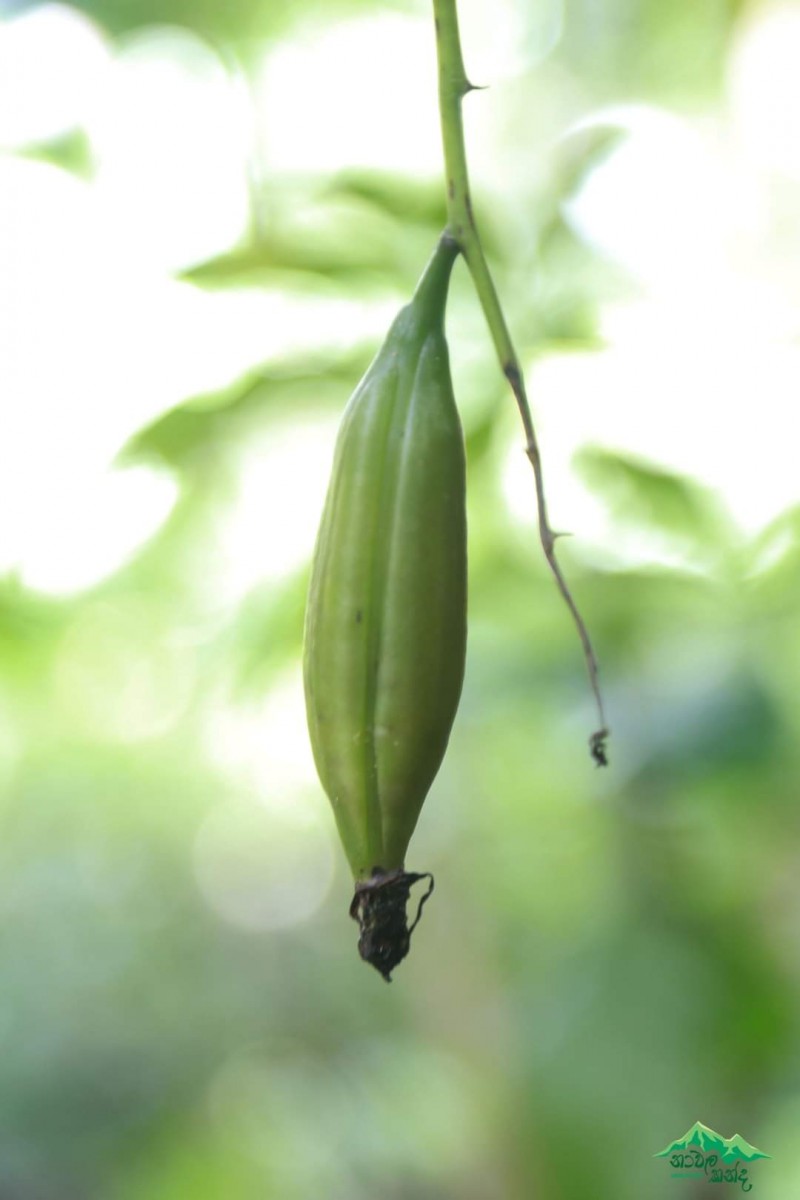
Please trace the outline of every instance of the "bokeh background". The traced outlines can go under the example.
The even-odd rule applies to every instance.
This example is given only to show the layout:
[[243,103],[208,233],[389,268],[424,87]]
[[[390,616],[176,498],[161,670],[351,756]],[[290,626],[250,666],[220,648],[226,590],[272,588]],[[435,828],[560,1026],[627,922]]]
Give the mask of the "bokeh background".
[[773,1156],[752,1172],[762,1200],[785,1200],[800,1190],[800,563],[797,477],[800,373],[800,5],[783,0],[461,0],[465,58],[478,91],[464,105],[478,219],[526,370],[544,454],[551,511],[565,566],[597,645],[613,733],[609,771],[594,770],[585,743],[595,721],[576,635],[540,556],[521,431],[463,267],[457,267],[447,325],[468,447],[471,605],[467,681],[449,752],[419,823],[408,867],[436,872],[437,890],[391,988],[357,959],[345,862],[309,755],[299,669],[308,566],[339,414],[395,311],[408,297],[444,220],[431,15],[424,0],[87,0],[75,5],[1,0],[0,26],[0,1199],[12,1200],[566,1200],[717,1195],[715,1187],[675,1180],[655,1153],[699,1119],[728,1137],[736,1131]]

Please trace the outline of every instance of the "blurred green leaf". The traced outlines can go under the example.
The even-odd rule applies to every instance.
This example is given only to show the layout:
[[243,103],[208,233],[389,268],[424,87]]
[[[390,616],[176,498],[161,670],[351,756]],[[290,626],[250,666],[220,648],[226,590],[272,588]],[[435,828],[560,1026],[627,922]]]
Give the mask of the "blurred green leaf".
[[711,492],[691,479],[626,455],[596,447],[583,449],[574,461],[576,469],[592,489],[601,495],[610,508],[615,522],[661,531],[721,555],[730,545],[732,536],[730,526],[719,503]]
[[446,223],[446,205],[441,181],[437,178],[429,181],[413,180],[401,175],[386,172],[346,169],[332,178],[326,189],[331,198],[350,198],[368,203],[376,209],[401,222],[403,227],[410,223],[417,223],[436,231],[443,229]]
[[52,140],[26,146],[23,156],[52,164],[83,178],[91,178],[95,169],[93,150],[85,132],[76,129]]
[[133,438],[120,453],[119,462],[159,461],[183,471],[209,464],[219,466],[239,450],[253,432],[263,427],[269,416],[286,412],[318,412],[328,406],[337,411],[342,411],[348,396],[371,357],[371,351],[338,354],[334,361],[320,354],[318,370],[308,357],[245,377],[232,387],[194,398],[165,414]]
[[237,616],[235,628],[235,644],[231,652],[237,692],[244,696],[252,696],[263,692],[274,676],[289,664],[298,660],[302,650],[304,612],[308,581],[307,572],[303,571],[279,586],[265,587],[248,596]]

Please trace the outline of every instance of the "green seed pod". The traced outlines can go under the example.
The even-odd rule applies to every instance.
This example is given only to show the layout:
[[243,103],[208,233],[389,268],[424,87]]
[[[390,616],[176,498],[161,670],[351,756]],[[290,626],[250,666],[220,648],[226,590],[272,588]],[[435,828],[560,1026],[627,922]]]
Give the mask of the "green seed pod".
[[406,851],[424,801],[444,755],[462,688],[466,643],[466,547],[465,464],[463,436],[453,394],[444,329],[444,307],[456,247],[444,238],[439,244],[410,303],[396,318],[382,347],[349,402],[338,435],[331,478],[314,555],[306,617],[304,671],[309,732],[319,776],[332,805],[340,836],[357,884],[352,913],[361,924],[360,952],[386,976],[409,949],[404,909],[411,884],[421,877],[404,873]]

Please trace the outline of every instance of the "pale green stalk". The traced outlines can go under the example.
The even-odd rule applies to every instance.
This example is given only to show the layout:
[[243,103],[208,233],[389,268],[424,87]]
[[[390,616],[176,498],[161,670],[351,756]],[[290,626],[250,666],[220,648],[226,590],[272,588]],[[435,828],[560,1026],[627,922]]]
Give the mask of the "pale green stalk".
[[461,109],[462,99],[473,87],[465,72],[460,41],[456,0],[433,0],[437,42],[440,112],[447,186],[447,235],[454,240],[465,260],[473,280],[503,372],[508,380],[517,403],[526,437],[526,452],[534,471],[540,535],[544,553],[560,592],[571,613],[578,631],[599,716],[600,727],[590,738],[591,752],[598,765],[606,764],[605,744],[608,734],[599,682],[597,661],[588,632],[555,556],[556,535],[549,524],[540,454],[521,368],[481,244],[474,218],[470,194]]

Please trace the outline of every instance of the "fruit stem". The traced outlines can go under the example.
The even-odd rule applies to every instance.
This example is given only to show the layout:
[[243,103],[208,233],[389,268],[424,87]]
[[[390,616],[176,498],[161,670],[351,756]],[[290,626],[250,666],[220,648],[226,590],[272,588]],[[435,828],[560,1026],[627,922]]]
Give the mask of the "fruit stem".
[[556,535],[549,524],[540,452],[527,396],[523,374],[476,227],[470,194],[462,118],[462,99],[474,86],[469,82],[464,68],[458,23],[457,0],[433,0],[438,58],[439,101],[447,190],[447,234],[453,239],[467,264],[504,374],[509,383],[518,407],[526,438],[526,453],[534,471],[540,537],[546,560],[577,628],[598,713],[600,727],[592,735],[589,741],[592,757],[597,765],[607,765],[606,743],[609,733],[605,717],[596,656],[585,624],[556,558],[555,549]]
[[426,316],[426,324],[430,327],[434,322],[439,326],[443,325],[446,296],[453,265],[459,254],[459,246],[446,230],[440,238],[417,285],[412,301],[414,307]]

